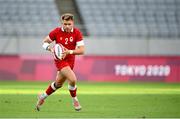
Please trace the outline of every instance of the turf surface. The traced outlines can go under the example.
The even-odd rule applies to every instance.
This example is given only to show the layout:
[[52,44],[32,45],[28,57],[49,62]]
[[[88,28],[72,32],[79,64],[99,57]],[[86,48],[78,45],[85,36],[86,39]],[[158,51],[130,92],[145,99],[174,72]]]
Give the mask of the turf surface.
[[35,111],[34,108],[36,101],[36,97],[37,93],[42,92],[48,86],[49,82],[16,82],[12,81],[10,82],[4,81],[0,81],[0,118],[5,117],[34,118],[38,118],[42,117],[47,118],[62,118],[66,117],[72,118],[76,117],[77,118],[115,118],[124,117],[133,118],[146,117],[153,118],[151,117],[162,118],[171,118],[180,117],[180,84],[153,83],[103,83],[81,82],[78,83],[78,96],[80,101],[83,108],[81,111],[77,112],[73,109],[71,99],[68,92],[66,83],[63,88],[59,90],[54,94],[47,99],[40,112]]

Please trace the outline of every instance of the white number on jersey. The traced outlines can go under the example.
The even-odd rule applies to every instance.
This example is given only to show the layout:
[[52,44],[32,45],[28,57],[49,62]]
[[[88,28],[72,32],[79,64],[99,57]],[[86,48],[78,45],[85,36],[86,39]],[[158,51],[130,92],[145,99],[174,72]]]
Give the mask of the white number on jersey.
[[72,36],[68,39],[69,38],[65,38],[65,43],[67,46],[68,42],[68,41],[73,42],[73,37]]
[[65,43],[67,46],[68,42],[68,38],[65,38]]

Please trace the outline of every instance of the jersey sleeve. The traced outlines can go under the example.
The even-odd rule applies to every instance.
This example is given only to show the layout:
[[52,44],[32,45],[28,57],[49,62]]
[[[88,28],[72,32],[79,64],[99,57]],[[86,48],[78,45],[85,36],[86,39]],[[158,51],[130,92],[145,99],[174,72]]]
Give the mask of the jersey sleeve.
[[52,41],[56,40],[56,38],[57,28],[53,30],[49,33],[49,37]]
[[76,46],[80,46],[84,45],[83,36],[82,34],[78,29],[77,34]]
[[77,32],[77,38],[76,42],[78,42],[82,40],[83,40],[83,38],[82,34],[78,29]]

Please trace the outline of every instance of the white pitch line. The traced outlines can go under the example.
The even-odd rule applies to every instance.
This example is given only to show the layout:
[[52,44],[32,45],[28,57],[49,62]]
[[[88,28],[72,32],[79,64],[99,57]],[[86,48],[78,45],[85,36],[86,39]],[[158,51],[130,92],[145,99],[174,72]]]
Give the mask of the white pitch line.
[[[108,90],[106,91],[93,91],[95,90],[90,91],[90,90],[88,91],[78,90],[78,94],[103,94],[103,95],[106,94],[110,94],[108,95],[113,94],[180,94],[180,89],[175,89],[169,90],[171,89],[165,90],[166,89],[162,90],[155,90],[157,89],[153,90],[152,89],[150,90],[125,90],[111,91],[113,90],[109,91]],[[41,92],[43,92],[43,90],[39,90],[35,89],[37,90],[27,89],[24,90],[20,89],[0,89],[0,94],[37,94]],[[68,90],[60,90],[55,93],[56,94],[69,94]]]

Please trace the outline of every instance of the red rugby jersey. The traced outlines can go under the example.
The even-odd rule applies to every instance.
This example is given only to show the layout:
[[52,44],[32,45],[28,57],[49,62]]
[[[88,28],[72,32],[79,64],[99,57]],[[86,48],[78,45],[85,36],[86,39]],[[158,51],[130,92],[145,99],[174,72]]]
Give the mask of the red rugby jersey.
[[[63,31],[65,30],[61,27],[58,27],[56,28],[49,33],[49,38],[53,41],[55,41],[55,43],[59,43],[61,44],[66,48],[70,50],[74,50],[76,47],[76,43],[83,40],[83,38],[82,34],[78,28],[73,28],[70,33]],[[65,58],[73,58],[74,60],[74,55],[69,55]]]

